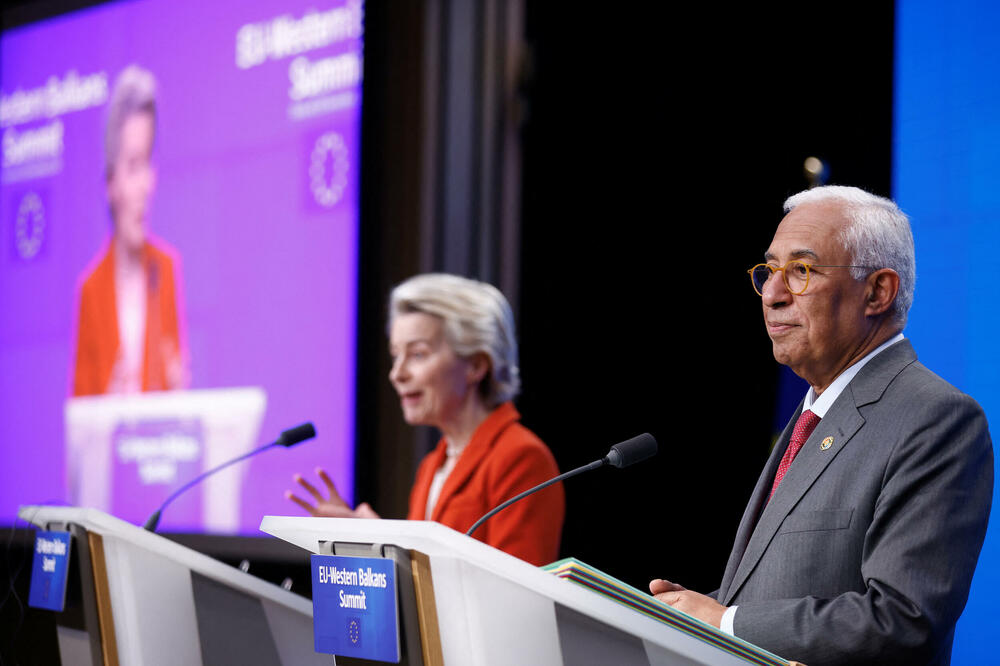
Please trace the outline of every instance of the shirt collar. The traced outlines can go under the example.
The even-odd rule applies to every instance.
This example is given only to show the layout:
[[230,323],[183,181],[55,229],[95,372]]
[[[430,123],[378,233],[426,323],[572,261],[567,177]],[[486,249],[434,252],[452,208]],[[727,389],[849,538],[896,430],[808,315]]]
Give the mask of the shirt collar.
[[803,406],[803,411],[809,410],[822,419],[826,413],[849,383],[870,360],[890,346],[904,339],[903,333],[899,333],[879,346],[857,362],[849,367],[840,374],[823,393],[817,396],[812,386],[808,389]]

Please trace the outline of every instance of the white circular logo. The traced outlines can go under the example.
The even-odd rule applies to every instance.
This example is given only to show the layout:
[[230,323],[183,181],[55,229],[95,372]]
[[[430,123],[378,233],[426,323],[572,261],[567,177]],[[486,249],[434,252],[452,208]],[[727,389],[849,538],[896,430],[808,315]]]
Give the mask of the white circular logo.
[[41,199],[36,192],[28,192],[21,200],[18,209],[15,225],[15,240],[18,253],[23,259],[30,260],[38,254],[44,237],[45,225],[45,219],[44,210]]
[[347,183],[348,159],[348,151],[343,139],[338,133],[331,131],[322,135],[316,140],[311,155],[309,170],[310,188],[317,203],[328,208],[332,207],[341,199]]

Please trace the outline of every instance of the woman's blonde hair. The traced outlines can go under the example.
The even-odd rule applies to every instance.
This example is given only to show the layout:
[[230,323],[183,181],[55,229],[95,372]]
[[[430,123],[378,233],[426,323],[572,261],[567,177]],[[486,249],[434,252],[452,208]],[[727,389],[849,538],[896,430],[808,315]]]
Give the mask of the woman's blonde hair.
[[484,353],[490,360],[490,371],[479,388],[486,404],[493,407],[516,397],[520,387],[517,344],[512,311],[506,299],[501,292],[490,284],[450,274],[430,273],[415,276],[396,286],[391,293],[389,311],[390,327],[396,316],[409,313],[424,313],[442,319],[445,339],[460,357],[468,358],[478,353]]

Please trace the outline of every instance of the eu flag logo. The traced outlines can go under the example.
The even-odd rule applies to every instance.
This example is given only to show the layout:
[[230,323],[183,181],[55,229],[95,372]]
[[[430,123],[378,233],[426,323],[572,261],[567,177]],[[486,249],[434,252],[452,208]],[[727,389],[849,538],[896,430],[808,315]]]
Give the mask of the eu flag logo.
[[360,618],[353,617],[348,619],[347,628],[347,636],[353,646],[361,647],[361,633]]

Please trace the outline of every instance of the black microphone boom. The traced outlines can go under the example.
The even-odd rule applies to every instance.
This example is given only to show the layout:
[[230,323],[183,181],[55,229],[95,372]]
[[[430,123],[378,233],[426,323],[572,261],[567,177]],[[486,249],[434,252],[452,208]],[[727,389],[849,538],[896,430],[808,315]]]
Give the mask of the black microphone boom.
[[276,441],[251,451],[204,472],[182,486],[171,494],[155,512],[149,517],[143,527],[149,531],[155,532],[163,510],[178,496],[207,477],[233,464],[255,455],[274,446],[290,447],[316,436],[316,430],[312,423],[308,422],[284,431]]
[[651,457],[656,454],[658,446],[654,437],[648,433],[645,433],[614,445],[606,456],[598,460],[565,473],[536,486],[508,500],[494,508],[474,523],[465,534],[470,537],[484,522],[497,513],[525,497],[556,483],[590,470],[609,465],[619,468],[623,468]]

